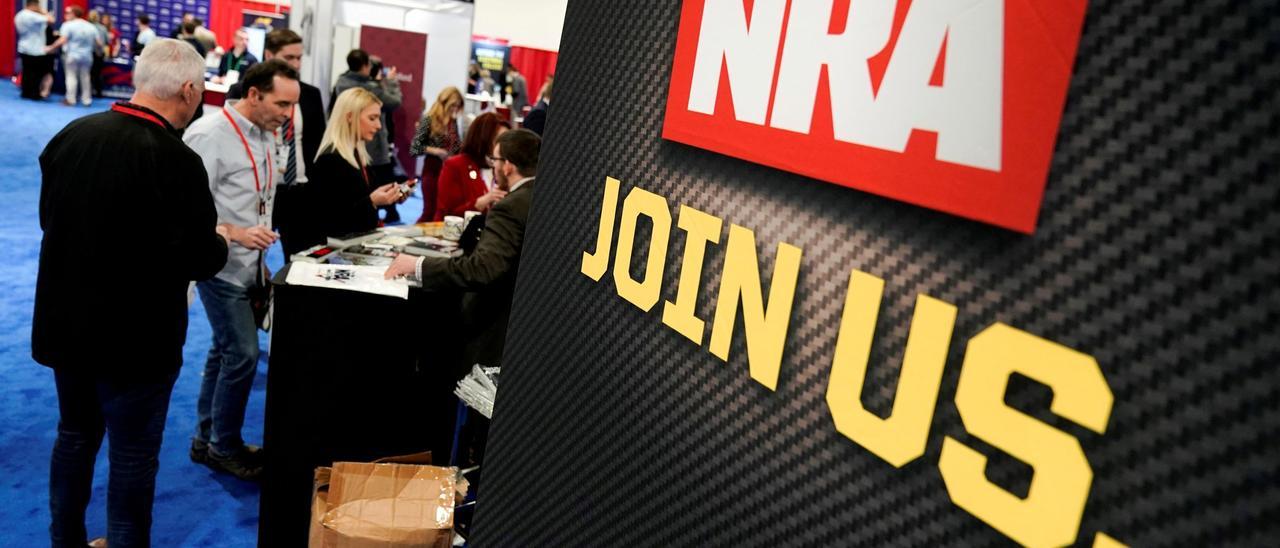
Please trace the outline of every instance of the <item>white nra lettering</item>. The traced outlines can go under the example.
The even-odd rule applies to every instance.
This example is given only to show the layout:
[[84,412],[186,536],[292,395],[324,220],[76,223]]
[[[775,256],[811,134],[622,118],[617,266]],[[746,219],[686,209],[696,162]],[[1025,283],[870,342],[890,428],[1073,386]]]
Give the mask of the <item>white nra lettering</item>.
[[[843,33],[829,34],[834,0],[792,0],[789,15],[784,0],[756,0],[748,23],[742,0],[709,0],[705,1],[688,107],[690,111],[713,115],[723,66],[727,74],[735,117],[740,121],[806,134],[810,132],[821,71],[826,66],[830,90],[833,133],[836,140],[896,152],[904,152],[913,129],[937,133],[936,159],[997,172],[1001,169],[1004,50],[1004,1],[990,0],[975,3],[950,0],[914,0],[910,7],[877,91],[867,61],[888,47],[898,0],[852,0]],[[945,68],[941,85],[930,84],[941,53]],[[780,63],[777,57],[785,17],[787,22]],[[772,112],[768,106],[775,73],[777,67]]]

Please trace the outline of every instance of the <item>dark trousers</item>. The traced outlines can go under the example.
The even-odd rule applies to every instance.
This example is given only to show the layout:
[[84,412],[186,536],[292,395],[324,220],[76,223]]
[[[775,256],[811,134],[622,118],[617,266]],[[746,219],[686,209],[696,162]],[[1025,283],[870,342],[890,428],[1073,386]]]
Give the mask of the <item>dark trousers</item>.
[[92,93],[93,97],[101,97],[103,88],[102,72],[104,67],[104,57],[101,55],[94,55],[90,73],[90,79],[92,83]]
[[49,55],[34,56],[22,54],[21,58],[23,69],[22,76],[21,97],[28,99],[41,99],[40,90],[43,78],[51,72],[53,57]]
[[171,393],[177,377],[177,372],[160,379],[141,381],[107,380],[90,373],[55,370],[60,415],[57,438],[53,448],[50,475],[51,542],[54,547],[87,545],[85,514],[90,500],[95,461],[105,434],[109,439],[109,471],[107,503],[107,540],[112,548],[143,547],[150,545],[150,533],[158,458]]

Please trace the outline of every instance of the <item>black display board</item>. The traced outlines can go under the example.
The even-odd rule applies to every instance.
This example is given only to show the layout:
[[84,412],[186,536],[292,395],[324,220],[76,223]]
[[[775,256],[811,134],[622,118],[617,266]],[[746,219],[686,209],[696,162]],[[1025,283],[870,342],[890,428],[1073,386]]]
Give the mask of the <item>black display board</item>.
[[[1102,434],[1050,411],[1055,392],[1023,375],[1013,374],[1002,402],[1078,442],[1093,474],[1079,526],[1068,532],[1078,545],[1268,545],[1280,538],[1280,166],[1280,14],[1271,1],[1090,1],[1037,228],[1027,236],[661,139],[681,2],[572,2],[567,12],[555,95],[522,262],[476,518],[476,544],[530,546],[609,545],[1010,545],[1010,534],[958,505],[938,466],[948,437],[988,458],[985,477],[1016,497],[1025,497],[1037,470],[974,434],[957,407],[958,385],[977,360],[975,336],[997,323],[1094,358],[1113,399]],[[954,305],[956,314],[923,455],[897,467],[837,430],[827,397],[850,277],[854,270],[885,280],[861,402],[882,418],[892,412],[903,355],[920,294]],[[752,379],[740,312],[726,362],[709,350],[731,223],[753,231],[766,296],[781,242],[803,251],[776,390]],[[620,181],[617,209],[639,188],[665,198],[672,224],[659,301],[646,312],[617,294],[612,256],[599,282],[583,273],[584,252],[594,253],[608,176]],[[676,300],[685,246],[681,205],[723,219],[718,244],[707,245],[696,309],[706,325],[700,346],[663,323],[664,302]],[[653,223],[641,219],[636,234],[630,277],[642,281]],[[1057,514],[1045,522],[1059,527],[1073,516]],[[1078,405],[1102,408],[1097,392]]]

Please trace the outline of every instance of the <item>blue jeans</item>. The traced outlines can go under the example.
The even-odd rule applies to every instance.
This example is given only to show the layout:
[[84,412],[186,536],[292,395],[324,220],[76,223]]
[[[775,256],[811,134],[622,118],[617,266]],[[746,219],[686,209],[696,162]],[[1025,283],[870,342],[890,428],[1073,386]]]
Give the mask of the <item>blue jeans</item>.
[[233,456],[244,444],[241,431],[252,382],[256,373],[259,350],[256,325],[247,289],[219,279],[215,278],[197,284],[198,291],[212,329],[212,346],[208,354],[197,405],[198,422],[194,440],[208,443],[212,452],[221,456]]
[[102,379],[90,373],[55,370],[60,416],[57,435],[52,454],[50,473],[51,542],[53,547],[72,546],[79,548],[87,544],[85,513],[90,500],[95,461],[105,433],[109,438],[109,462],[107,529],[108,545],[114,547],[144,547],[149,545],[158,457],[171,393],[177,377],[177,372],[160,379],[127,382]]

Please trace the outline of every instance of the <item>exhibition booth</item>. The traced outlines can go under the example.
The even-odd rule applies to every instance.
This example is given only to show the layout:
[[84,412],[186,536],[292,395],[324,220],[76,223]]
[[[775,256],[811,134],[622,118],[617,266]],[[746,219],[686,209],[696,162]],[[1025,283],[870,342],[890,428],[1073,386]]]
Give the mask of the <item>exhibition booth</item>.
[[472,64],[493,74],[518,65],[532,94],[554,74],[556,119],[542,136],[536,195],[519,242],[519,265],[501,362],[458,365],[468,325],[458,309],[475,291],[434,291],[378,275],[399,255],[462,258],[486,235],[479,214],[330,237],[274,273],[259,546],[497,546],[982,545],[1270,545],[1279,531],[1280,344],[1280,187],[1275,178],[1280,140],[1276,12],[1266,4],[1040,1],[850,3],[770,1],[542,2],[549,15],[520,0],[295,0],[287,4],[227,3],[243,17],[211,16],[216,26],[285,24],[305,37],[304,78],[328,94],[353,47],[375,53],[397,71],[406,101],[393,117],[399,163],[414,167],[408,148],[420,113],[444,86],[465,90],[468,115],[495,110],[518,126],[525,112],[506,101],[501,81],[477,86],[467,78]]

